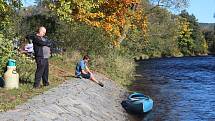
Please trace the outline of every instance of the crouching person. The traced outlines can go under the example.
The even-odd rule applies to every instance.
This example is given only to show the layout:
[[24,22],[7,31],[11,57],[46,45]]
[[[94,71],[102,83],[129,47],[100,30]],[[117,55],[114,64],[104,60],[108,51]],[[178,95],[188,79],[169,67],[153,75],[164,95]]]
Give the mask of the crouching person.
[[89,80],[93,81],[98,84],[102,87],[104,86],[103,83],[99,82],[101,81],[96,80],[92,73],[88,67],[87,65],[90,59],[91,58],[87,55],[85,55],[82,60],[79,61],[76,66],[76,70],[75,73],[76,77],[80,78],[91,79]]

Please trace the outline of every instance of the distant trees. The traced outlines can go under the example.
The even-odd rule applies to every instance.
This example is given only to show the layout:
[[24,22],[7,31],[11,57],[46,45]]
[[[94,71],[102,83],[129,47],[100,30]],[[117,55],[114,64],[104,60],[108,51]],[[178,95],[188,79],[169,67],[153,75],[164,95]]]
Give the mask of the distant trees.
[[208,44],[208,46],[209,52],[210,52],[214,53],[215,51],[215,35],[214,31],[206,30],[205,32],[204,30],[204,35],[206,40]]
[[[214,25],[214,36],[215,34],[215,23]],[[214,14],[214,20],[215,18],[215,12]]]
[[[194,15],[189,15],[188,12],[184,11],[183,11],[178,15],[184,19],[181,19],[186,21],[184,25],[183,23],[182,26],[186,26],[186,29],[183,30],[188,30],[189,34],[186,35],[186,31],[184,34],[182,31],[182,35],[185,37],[179,37],[179,46],[182,50],[183,54],[189,54],[187,55],[194,54],[200,54],[207,53],[207,49],[208,49],[206,41],[202,33],[198,22]],[[187,49],[187,51],[184,51],[185,46]],[[186,41],[181,41],[185,39]],[[184,46],[181,46],[182,45]]]
[[[208,49],[210,53],[215,53],[215,23],[203,23],[201,24],[202,30],[201,30],[203,33],[205,38],[208,45]],[[215,19],[215,12],[213,16]]]
[[152,14],[149,15],[148,30],[148,34],[146,37],[148,41],[147,44],[148,45],[144,47],[144,53],[145,53],[153,57],[153,56],[157,57],[162,56],[175,56],[180,55],[180,52],[178,48],[177,42],[177,38],[179,35],[179,19],[174,15],[170,13],[170,12],[163,8],[157,8],[152,11]]

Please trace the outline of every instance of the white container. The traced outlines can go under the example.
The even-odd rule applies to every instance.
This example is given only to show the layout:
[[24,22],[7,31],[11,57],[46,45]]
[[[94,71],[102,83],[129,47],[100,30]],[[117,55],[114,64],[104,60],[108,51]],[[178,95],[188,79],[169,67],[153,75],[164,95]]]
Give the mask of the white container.
[[4,87],[7,89],[9,89],[18,88],[19,86],[19,75],[16,71],[16,66],[7,66],[7,70],[4,75],[4,79],[5,83]]

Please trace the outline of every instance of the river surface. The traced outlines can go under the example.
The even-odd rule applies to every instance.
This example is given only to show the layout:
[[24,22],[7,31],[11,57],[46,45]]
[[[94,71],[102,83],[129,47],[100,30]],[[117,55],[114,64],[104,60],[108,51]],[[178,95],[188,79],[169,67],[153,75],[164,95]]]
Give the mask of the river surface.
[[143,116],[135,116],[135,121],[215,121],[215,56],[207,56],[205,57],[191,57],[173,58],[151,59],[137,62],[136,72],[135,79],[129,90],[145,93],[143,94],[150,96],[154,101],[154,106],[152,111],[147,114]]

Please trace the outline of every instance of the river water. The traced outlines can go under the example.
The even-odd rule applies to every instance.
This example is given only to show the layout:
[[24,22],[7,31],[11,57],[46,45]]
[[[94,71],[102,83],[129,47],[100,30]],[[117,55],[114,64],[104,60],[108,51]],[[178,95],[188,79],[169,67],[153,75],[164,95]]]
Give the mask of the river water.
[[154,101],[154,106],[152,111],[147,114],[143,116],[134,116],[136,121],[215,121],[215,56],[208,56],[204,57],[191,57],[173,58],[151,59],[137,62],[136,72],[135,79],[130,89],[130,90],[143,93],[151,97]]

